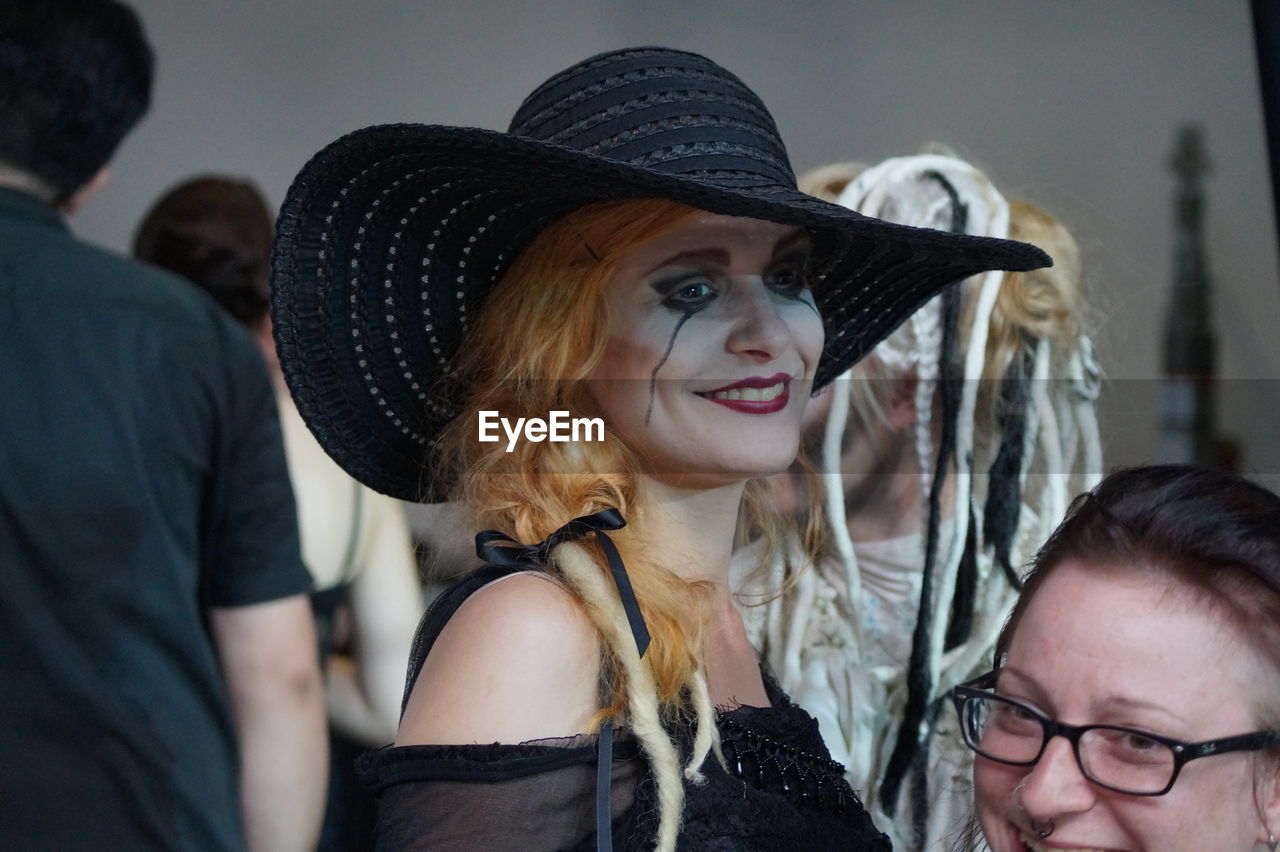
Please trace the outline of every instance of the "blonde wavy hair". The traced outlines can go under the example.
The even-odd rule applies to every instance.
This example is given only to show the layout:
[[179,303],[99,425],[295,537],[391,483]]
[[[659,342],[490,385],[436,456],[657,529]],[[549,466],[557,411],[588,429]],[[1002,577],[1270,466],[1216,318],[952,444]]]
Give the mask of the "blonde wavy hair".
[[[573,518],[613,507],[624,515],[628,526],[610,534],[625,564],[652,641],[643,660],[639,656],[605,558],[594,539],[559,546],[552,555],[547,571],[571,594],[598,632],[602,643],[602,709],[595,718],[595,727],[611,717],[629,724],[654,768],[660,800],[659,848],[673,849],[684,800],[678,752],[665,725],[680,718],[693,720],[696,738],[683,776],[699,782],[698,768],[713,750],[721,760],[712,706],[698,654],[710,615],[710,583],[686,581],[663,564],[663,554],[646,533],[646,508],[636,489],[642,471],[635,453],[606,429],[602,442],[518,442],[510,453],[504,444],[477,441],[479,411],[498,410],[506,417],[545,417],[550,410],[566,410],[572,418],[601,416],[584,380],[603,357],[610,321],[604,295],[620,259],[634,247],[683,224],[702,211],[659,198],[596,203],[568,214],[543,230],[516,258],[479,314],[459,359],[456,376],[466,390],[463,413],[449,424],[438,445],[439,474],[458,484],[455,496],[471,510],[479,527],[496,529],[523,543],[539,542]],[[778,531],[765,510],[764,479],[749,481],[740,520],[741,534],[776,540]]]
[[[1014,357],[1041,340],[1049,341],[1055,364],[1070,355],[1083,331],[1086,302],[1080,248],[1064,225],[1046,211],[1027,201],[1014,201],[1009,204],[1009,238],[1031,243],[1045,250],[1055,262],[1050,268],[1005,273],[990,320],[983,371],[983,390],[995,389]],[[873,352],[852,368],[852,376],[873,380],[853,384],[852,412],[863,418],[882,417],[882,401],[872,390],[889,386],[886,381],[902,375]],[[865,164],[849,161],[820,166],[799,177],[800,191],[836,204],[846,187],[868,168]],[[981,392],[977,407],[984,417],[993,417],[997,400]],[[960,327],[968,328],[972,323],[973,299],[967,299]]]
[[[1065,511],[1071,493],[1095,484],[1102,464],[1094,405],[1098,373],[1085,328],[1085,297],[1080,250],[1063,224],[1027,201],[1008,203],[981,171],[936,147],[919,156],[894,158],[872,167],[850,162],[834,163],[801,176],[799,189],[822,199],[903,224],[946,228],[962,224],[969,234],[1031,241],[1055,260],[1051,268],[1016,273],[988,272],[965,280],[949,305],[943,296],[928,303],[834,384],[831,411],[824,425],[821,448],[823,471],[838,471],[849,442],[866,427],[889,421],[885,410],[905,394],[914,395],[915,423],[899,437],[915,442],[922,541],[921,566],[933,593],[919,596],[909,661],[900,678],[890,683],[854,664],[849,670],[867,690],[889,689],[874,705],[843,707],[851,720],[885,719],[883,727],[851,744],[847,762],[851,784],[867,791],[865,801],[893,820],[905,819],[899,794],[933,728],[922,712],[987,658],[1013,601],[1028,544],[1046,537]],[[861,573],[848,522],[843,477],[823,476],[825,523],[834,565],[841,570],[853,612],[848,621],[850,658],[861,660],[872,639],[862,629]],[[813,609],[798,605],[776,627],[770,622],[768,646],[789,649],[806,640]],[[795,689],[802,676],[798,651],[781,657],[782,686]],[[924,838],[926,806],[919,814],[911,805],[912,830]],[[963,382],[950,398],[941,392],[949,370]],[[961,564],[969,552],[975,558],[961,585]],[[940,534],[944,520],[950,523],[950,535]]]

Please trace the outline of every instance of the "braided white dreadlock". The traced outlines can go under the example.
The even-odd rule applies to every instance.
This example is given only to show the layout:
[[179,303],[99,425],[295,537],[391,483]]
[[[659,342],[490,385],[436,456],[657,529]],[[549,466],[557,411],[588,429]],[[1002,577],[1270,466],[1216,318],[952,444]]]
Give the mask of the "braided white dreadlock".
[[[869,356],[890,376],[916,380],[914,441],[922,482],[923,574],[910,663],[904,671],[872,667],[863,623],[874,614],[867,612],[856,548],[848,529],[841,455],[849,441],[849,405],[863,395],[852,387],[866,372],[858,366],[836,381],[822,445],[821,473],[827,523],[840,569],[803,573],[788,596],[770,603],[764,644],[788,691],[836,690],[839,742],[831,742],[837,722],[818,717],[834,755],[845,760],[851,784],[889,817],[911,813],[915,826],[896,825],[905,848],[923,848],[928,805],[923,769],[940,697],[988,661],[997,634],[1016,597],[1016,570],[1061,519],[1073,484],[1081,490],[1093,484],[1102,468],[1093,401],[1097,393],[1097,369],[1087,337],[1078,337],[1065,353],[1024,331],[1022,345],[994,390],[981,386],[993,342],[988,339],[1006,275],[996,271],[971,279],[962,289],[934,298]],[[975,168],[953,157],[929,154],[892,159],[866,170],[846,185],[837,202],[876,218],[985,236],[1009,237],[1011,207]],[[815,674],[814,638],[839,633],[841,673]],[[997,434],[977,430],[982,390],[993,391],[1001,401]],[[784,548],[769,573],[774,580],[804,567],[795,548]],[[900,806],[899,787],[911,775],[910,807]],[[841,605],[833,608],[825,603],[823,586],[835,586]],[[836,631],[816,623],[834,617],[848,620],[847,629]],[[990,464],[990,476],[975,478],[975,464]],[[1085,471],[1072,483],[1067,472]],[[1050,380],[1065,373],[1069,383]]]
[[715,715],[704,674],[701,669],[696,671],[690,685],[691,701],[696,719],[692,753],[682,772],[677,748],[662,724],[657,697],[657,688],[649,666],[641,660],[622,602],[615,589],[590,554],[577,542],[569,542],[557,546],[552,555],[555,566],[571,586],[599,608],[602,618],[593,618],[593,622],[600,631],[610,652],[617,658],[627,702],[627,722],[644,749],[654,773],[659,801],[656,852],[673,852],[680,827],[684,796],[681,774],[696,785],[706,780],[699,770],[709,753],[714,753],[721,764],[725,764],[714,719]]

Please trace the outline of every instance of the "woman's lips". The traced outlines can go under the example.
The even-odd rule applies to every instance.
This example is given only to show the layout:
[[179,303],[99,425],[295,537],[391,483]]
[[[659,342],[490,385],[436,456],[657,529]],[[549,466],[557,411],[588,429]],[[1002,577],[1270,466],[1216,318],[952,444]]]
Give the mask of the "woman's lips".
[[778,374],[771,377],[752,377],[712,391],[701,392],[697,395],[735,411],[753,414],[767,414],[780,411],[786,407],[789,401],[788,385],[791,377],[786,374]]

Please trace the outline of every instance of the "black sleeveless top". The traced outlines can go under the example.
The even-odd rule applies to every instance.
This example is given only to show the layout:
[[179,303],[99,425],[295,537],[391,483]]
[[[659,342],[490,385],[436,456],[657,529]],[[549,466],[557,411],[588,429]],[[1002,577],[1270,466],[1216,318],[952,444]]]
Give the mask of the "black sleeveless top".
[[[418,745],[386,748],[364,755],[356,765],[363,781],[379,798],[377,848],[381,850],[595,850],[597,737],[580,735],[518,744],[462,745]],[[791,702],[766,671],[765,684],[772,706],[761,708],[743,706],[716,713],[727,769],[712,754],[702,767],[705,783],[687,782],[678,848],[711,852],[747,852],[751,850],[861,850],[885,852],[891,848],[888,838],[875,829],[860,800],[845,780],[843,767],[830,759],[814,719]],[[614,850],[652,849],[656,831],[656,784],[637,742],[621,729],[615,734],[610,791]],[[491,567],[482,569],[447,590],[424,616],[412,649],[406,699],[429,650],[450,617],[470,594],[514,569]],[[667,725],[687,755],[693,736],[687,722]]]

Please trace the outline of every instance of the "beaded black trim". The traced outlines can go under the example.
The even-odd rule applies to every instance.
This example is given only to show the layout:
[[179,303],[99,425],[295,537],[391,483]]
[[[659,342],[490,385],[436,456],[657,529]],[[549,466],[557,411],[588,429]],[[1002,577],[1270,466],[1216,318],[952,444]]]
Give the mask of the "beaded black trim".
[[842,814],[854,807],[861,807],[860,801],[844,777],[845,769],[840,763],[760,734],[720,713],[718,720],[723,754],[730,774],[755,788],[781,794],[794,803],[829,813]]

